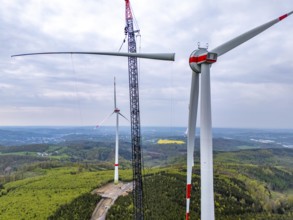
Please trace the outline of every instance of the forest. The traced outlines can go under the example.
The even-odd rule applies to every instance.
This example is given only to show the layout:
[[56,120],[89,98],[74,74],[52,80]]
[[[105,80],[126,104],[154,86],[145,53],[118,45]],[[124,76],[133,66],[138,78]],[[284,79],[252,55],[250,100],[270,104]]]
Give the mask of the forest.
[[[224,167],[220,166],[216,167],[214,182],[215,186],[215,209],[217,219],[229,220],[240,219],[292,219],[293,213],[293,196],[286,193],[292,189],[293,178],[292,174],[277,168],[252,166],[248,165],[241,166],[235,165],[229,165]],[[185,211],[185,190],[186,178],[182,169],[171,169],[146,177],[144,183],[144,189],[145,211],[146,219],[184,219]],[[120,197],[109,211],[107,219],[132,219],[132,196]],[[191,208],[190,219],[200,219],[200,187],[199,166],[194,169],[191,199]],[[261,171],[261,175],[258,176],[257,180],[253,177],[257,171]],[[268,179],[273,176],[272,182]],[[258,168],[255,173],[255,168]]]
[[[0,146],[0,219],[7,220],[30,219],[89,219],[100,197],[91,192],[105,184],[113,181],[114,141],[68,140],[60,143],[46,144],[31,144],[16,146]],[[231,140],[223,140],[219,137],[215,142],[218,150],[214,151],[214,170],[216,218],[221,220],[248,219],[280,219],[291,220],[293,215],[293,149],[277,147],[273,148],[258,146],[246,146],[247,142]],[[180,142],[176,144],[158,144],[156,138],[155,141],[144,140],[145,145],[143,153],[144,171],[144,206],[146,219],[184,219],[185,213],[186,153],[186,145]],[[132,199],[132,194],[119,198],[108,212],[107,219],[132,219],[133,208]],[[132,181],[131,156],[131,151],[128,140],[122,140],[119,160],[120,168],[120,181],[127,182]],[[193,174],[190,219],[199,219],[200,213],[200,167],[196,165],[193,170]],[[198,148],[195,153],[195,165],[199,163],[199,153]],[[226,143],[226,147],[220,147]]]

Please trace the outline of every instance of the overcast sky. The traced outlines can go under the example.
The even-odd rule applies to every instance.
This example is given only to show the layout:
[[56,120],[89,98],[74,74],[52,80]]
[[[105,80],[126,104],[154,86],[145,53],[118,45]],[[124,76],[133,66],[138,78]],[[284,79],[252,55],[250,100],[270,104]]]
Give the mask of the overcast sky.
[[[11,59],[9,55],[21,53],[53,51],[118,51],[124,37],[125,15],[125,0],[0,0],[0,126],[15,125],[94,125],[113,111],[113,77],[117,79],[117,101],[122,113],[129,118],[129,103],[127,58],[83,55],[64,55],[20,57]],[[145,60],[139,60],[141,125],[146,126],[165,126],[170,127],[187,126],[191,73],[188,63],[190,53],[198,47],[198,41],[204,48],[208,43],[208,48],[212,49],[236,36],[293,10],[293,0],[217,0],[182,0],[178,1],[162,0],[157,1],[143,0],[132,0],[131,5],[141,33],[141,38],[137,38],[137,45],[141,52],[176,52],[176,62]],[[212,66],[211,73],[212,107],[213,127],[262,128],[293,128],[293,16],[291,16],[249,41],[219,58],[217,63]],[[114,125],[114,117],[107,121],[105,125]],[[129,125],[127,121],[121,119],[121,125]],[[128,51],[125,43],[121,51]]]

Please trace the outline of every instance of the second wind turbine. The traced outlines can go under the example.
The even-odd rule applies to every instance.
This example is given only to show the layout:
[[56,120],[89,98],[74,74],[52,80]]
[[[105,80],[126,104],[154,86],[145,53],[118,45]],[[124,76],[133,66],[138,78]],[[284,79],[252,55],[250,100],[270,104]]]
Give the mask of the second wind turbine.
[[213,63],[217,62],[217,57],[221,56],[249,40],[281,21],[293,13],[292,11],[264,24],[250,30],[217,47],[209,52],[206,48],[199,48],[192,52],[189,60],[189,64],[192,70],[191,90],[190,95],[189,115],[187,141],[187,174],[186,197],[186,220],[189,220],[189,213],[192,183],[192,169],[194,162],[194,153],[195,133],[198,104],[200,95],[200,160],[201,192],[201,197],[200,201],[201,205],[201,220],[215,220],[214,190],[213,161],[213,152],[211,106],[210,70]]
[[114,177],[114,184],[118,184],[119,180],[119,173],[118,169],[119,165],[119,115],[126,119],[128,121],[129,121],[125,116],[120,113],[120,109],[118,107],[117,109],[116,94],[116,80],[114,76],[114,111],[108,116],[100,123],[95,127],[97,128],[102,125],[105,121],[115,113],[116,115],[116,130],[115,147],[115,161],[114,168],[115,166]]

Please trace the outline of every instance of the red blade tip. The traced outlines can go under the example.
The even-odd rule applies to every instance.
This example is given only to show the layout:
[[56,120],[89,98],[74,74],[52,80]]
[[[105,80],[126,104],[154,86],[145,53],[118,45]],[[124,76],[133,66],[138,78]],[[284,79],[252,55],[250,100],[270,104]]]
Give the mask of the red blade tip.
[[280,21],[287,17],[289,15],[287,14],[280,16],[279,19]]
[[279,17],[279,19],[280,21],[284,19],[293,13],[293,11],[289,12],[291,13],[285,14]]

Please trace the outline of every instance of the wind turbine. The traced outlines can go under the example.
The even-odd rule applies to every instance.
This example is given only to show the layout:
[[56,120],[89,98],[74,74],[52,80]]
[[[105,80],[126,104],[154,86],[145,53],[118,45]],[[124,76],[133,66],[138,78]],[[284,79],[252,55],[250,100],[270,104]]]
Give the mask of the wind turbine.
[[102,125],[105,121],[115,113],[116,115],[116,130],[115,147],[115,161],[114,168],[115,166],[114,175],[114,184],[118,184],[119,180],[119,175],[118,171],[119,163],[118,159],[119,155],[119,115],[126,119],[128,121],[129,121],[125,116],[120,113],[120,109],[118,107],[117,109],[116,98],[116,80],[114,76],[114,111],[97,125],[96,128],[97,128]]
[[[199,48],[191,53],[189,61],[189,64],[192,70],[191,90],[190,97],[187,142],[187,175],[186,198],[186,220],[189,220],[189,211],[191,190],[192,168],[194,161],[194,149],[195,133],[197,113],[199,92],[199,82],[201,83],[200,100],[200,153],[201,197],[201,220],[215,220],[214,207],[214,195],[213,172],[213,155],[212,132],[211,105],[210,82],[210,71],[211,65],[217,61],[217,57],[223,55],[243,43],[256,36],[293,13],[293,10],[291,12],[255,28],[217,47],[210,52],[204,48]],[[199,78],[199,74],[201,74],[201,82]]]

